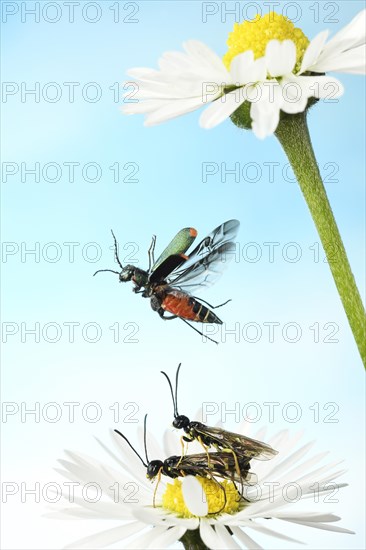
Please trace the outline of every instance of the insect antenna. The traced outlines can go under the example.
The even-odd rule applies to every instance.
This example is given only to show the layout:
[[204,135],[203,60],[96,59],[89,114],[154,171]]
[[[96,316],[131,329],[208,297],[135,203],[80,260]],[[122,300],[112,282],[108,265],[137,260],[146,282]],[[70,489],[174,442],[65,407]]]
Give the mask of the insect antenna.
[[178,366],[176,373],[175,390],[175,410],[178,417],[178,403],[177,399],[178,391],[178,383],[179,373],[181,366],[181,362]]
[[147,438],[146,432],[147,432],[146,428],[147,418],[147,414],[145,414],[144,421],[144,443],[145,455],[147,464],[149,464],[150,461],[149,460],[147,450],[147,445],[146,436]]
[[[177,407],[173,389],[169,376],[163,371],[160,372],[164,375],[168,382],[172,398],[173,404],[173,411],[174,417],[175,419],[178,415]],[[178,368],[179,370],[179,367]]]
[[103,270],[99,270],[95,272],[93,276],[94,276],[99,273],[102,272],[111,272],[115,274],[119,275],[119,272],[113,270],[107,269],[101,269]]
[[126,441],[129,446],[137,456],[145,467],[147,468],[148,464],[144,462],[144,461],[140,455],[132,445],[127,438],[127,437],[122,434],[119,430],[115,429],[114,431]]
[[114,240],[114,244],[115,258],[121,268],[122,270],[123,268],[123,266],[120,261],[118,255],[118,250],[117,241],[113,231],[112,229],[111,232]]

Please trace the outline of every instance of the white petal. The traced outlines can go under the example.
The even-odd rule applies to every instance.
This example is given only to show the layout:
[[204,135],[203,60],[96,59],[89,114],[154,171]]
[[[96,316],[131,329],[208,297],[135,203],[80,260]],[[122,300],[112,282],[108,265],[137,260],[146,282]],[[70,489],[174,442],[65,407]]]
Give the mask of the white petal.
[[332,57],[339,54],[339,53],[356,47],[365,43],[365,36],[366,26],[365,24],[366,10],[364,9],[355,16],[348,25],[336,33],[323,49],[320,60],[323,61],[323,58]]
[[217,536],[219,537],[221,542],[219,548],[224,548],[230,550],[240,550],[240,547],[229,533],[223,524],[222,524],[218,522],[215,524],[215,528]]
[[325,42],[329,34],[329,30],[324,30],[326,31],[322,31],[313,38],[307,48],[304,54],[300,70],[300,74],[306,71],[310,67],[315,64],[321,52]]
[[135,538],[130,542],[126,544],[124,541],[123,548],[125,550],[137,550],[146,549],[150,547],[151,544],[154,549],[154,544],[155,540],[159,538],[168,528],[165,526],[154,526],[154,527],[144,531],[141,535]]
[[156,125],[184,114],[191,112],[200,108],[203,104],[202,98],[192,98],[186,99],[175,100],[167,103],[163,106],[149,114],[146,119],[144,125],[147,126],[151,126]]
[[132,77],[133,78],[141,80],[145,78],[148,79],[153,79],[159,76],[160,72],[154,69],[141,67],[135,67],[137,68],[132,68],[126,71],[127,75]]
[[328,76],[298,76],[295,81],[301,86],[308,98],[312,96],[322,99],[327,99],[329,100],[338,98],[342,96],[344,92],[344,88],[342,84],[338,79]]
[[251,522],[248,522],[248,527],[261,533],[269,536],[297,544],[301,544],[300,540],[295,539],[284,534],[285,533],[275,531],[269,528],[264,525],[257,523],[253,521],[249,521]]
[[240,88],[223,96],[212,103],[202,114],[200,118],[200,125],[202,128],[211,129],[224,121],[240,106],[244,99],[240,101],[242,94],[242,89]]
[[331,71],[355,74],[365,74],[366,70],[365,66],[366,64],[366,48],[364,44],[348,51],[340,53],[336,55],[324,57],[322,56],[314,66],[312,69],[315,72],[327,72]]
[[232,525],[231,529],[235,537],[243,544],[245,548],[247,548],[251,550],[260,550],[263,548],[258,544],[240,528]]
[[200,520],[200,536],[205,545],[209,548],[213,550],[219,550],[217,549],[223,550],[220,544],[220,540],[215,531],[208,521],[205,519]]
[[248,72],[245,83],[255,83],[265,81],[267,76],[267,71],[266,60],[264,56],[255,60]]
[[268,73],[273,77],[279,77],[291,73],[295,65],[296,59],[296,47],[292,40],[286,40],[282,42],[278,40],[272,40],[267,43],[265,55]]
[[302,525],[319,529],[341,533],[352,534],[354,534],[354,532],[350,530],[336,526],[332,525],[314,522],[309,522],[297,520],[286,520],[285,518],[281,518],[285,521],[289,521],[290,523],[294,523]]
[[186,528],[179,526],[175,526],[168,529],[163,533],[157,537],[149,544],[148,548],[155,549],[162,549],[169,548],[173,544],[177,542],[184,534],[186,532]]
[[[301,86],[301,82],[297,78],[292,79],[288,78],[289,79],[283,79],[281,83],[282,91],[282,95],[281,110],[289,114],[295,114],[304,111],[308,102],[309,93],[307,87]],[[304,79],[307,77],[303,77]]]
[[312,522],[335,522],[340,520],[341,518],[333,514],[329,514],[309,512],[303,512],[299,511],[296,513],[276,513],[273,517],[280,519],[284,519],[297,521],[298,520]]
[[313,466],[319,462],[326,456],[327,456],[328,452],[323,452],[316,455],[307,460],[294,468],[288,470],[279,480],[281,483],[285,484],[290,481],[296,479],[300,476],[306,471],[309,471]]
[[160,525],[173,526],[178,525],[183,527],[186,529],[194,529],[198,527],[199,522],[198,518],[179,518],[173,514],[168,513],[159,507],[155,508],[151,507],[141,507],[131,508],[131,514],[137,519],[147,524],[154,525]]
[[250,113],[252,120],[252,130],[258,138],[263,139],[273,133],[277,127],[280,115],[280,109],[281,91],[280,86],[274,83],[274,86],[270,89],[266,86],[256,87],[260,88],[261,94],[260,99],[257,101],[252,103]]
[[177,437],[176,436],[171,430],[165,430],[163,438],[164,444],[164,456],[169,456],[178,455],[182,452],[182,448]]
[[335,462],[327,464],[310,472],[308,472],[298,479],[299,482],[304,482],[304,483],[312,479],[317,479],[318,481],[322,479],[321,477],[323,473],[331,471],[333,468],[343,462],[344,461],[337,461],[339,462]]
[[127,103],[120,108],[123,113],[127,115],[134,114],[146,114],[158,110],[168,102],[165,100],[147,100],[143,101],[134,103]]
[[236,55],[232,61],[230,68],[230,72],[233,82],[238,85],[243,84],[247,82],[246,77],[249,70],[254,61],[254,54],[252,50],[245,51],[246,52]]
[[146,528],[146,525],[138,522],[134,522],[128,524],[105,530],[83,538],[65,547],[67,549],[75,549],[92,548],[97,549],[105,547],[120,541]]
[[212,67],[226,75],[229,74],[223,62],[221,57],[219,56],[204,43],[196,40],[191,40],[184,43],[183,45],[188,54],[193,55],[197,59],[201,61],[202,63]]
[[187,507],[191,513],[195,516],[202,517],[206,516],[208,512],[208,506],[207,501],[205,497],[204,491],[201,485],[197,479],[193,476],[185,476],[182,481],[182,492],[183,498]]
[[315,442],[313,441],[303,446],[292,454],[288,456],[273,468],[269,472],[266,477],[261,479],[261,482],[271,479],[272,481],[278,477],[284,471],[286,471],[294,464],[309,452],[309,450],[313,447]]

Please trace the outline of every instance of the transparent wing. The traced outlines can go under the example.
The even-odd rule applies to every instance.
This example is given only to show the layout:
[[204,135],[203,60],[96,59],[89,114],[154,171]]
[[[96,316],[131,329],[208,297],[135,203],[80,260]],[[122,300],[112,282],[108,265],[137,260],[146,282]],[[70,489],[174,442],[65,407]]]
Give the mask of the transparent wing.
[[236,246],[233,241],[237,234],[240,225],[238,220],[229,220],[216,228],[206,237],[202,240],[189,256],[187,261],[179,268],[173,271],[167,280],[170,285],[181,289],[190,292],[199,287],[212,285],[221,275],[234,255]]
[[225,452],[210,452],[208,458],[207,453],[188,455],[180,457],[177,468],[183,472],[196,475],[204,474],[208,476],[212,475],[218,477],[247,484],[254,484],[258,481],[255,473],[249,471],[248,461],[239,458],[240,476],[236,470],[236,462],[232,454]]
[[269,445],[236,433],[226,431],[220,428],[210,427],[203,424],[200,426],[195,426],[195,430],[203,435],[209,436],[216,444],[220,449],[230,449],[241,456],[247,457],[248,459],[265,460],[271,459],[279,453]]

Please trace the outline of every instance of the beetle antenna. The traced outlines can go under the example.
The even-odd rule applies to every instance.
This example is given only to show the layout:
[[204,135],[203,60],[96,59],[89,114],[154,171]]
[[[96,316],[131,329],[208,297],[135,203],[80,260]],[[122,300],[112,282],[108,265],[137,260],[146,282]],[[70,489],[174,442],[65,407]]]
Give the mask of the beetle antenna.
[[143,465],[147,468],[147,464],[144,461],[140,455],[132,445],[129,441],[119,430],[115,429],[114,431],[126,441],[129,446],[138,457],[141,461]]
[[112,229],[111,232],[114,240],[114,244],[115,258],[121,268],[122,270],[123,268],[123,266],[120,261],[118,255],[118,250],[117,241],[113,231]]
[[146,442],[147,434],[146,426],[147,420],[147,414],[145,414],[144,421],[144,445],[146,461],[148,463],[150,462],[148,457],[147,448],[147,440]]
[[101,269],[103,270],[99,270],[95,272],[93,276],[94,276],[99,273],[102,272],[111,272],[115,274],[119,275],[119,272],[113,270],[107,269]]
[[175,399],[173,389],[169,376],[163,371],[160,372],[164,375],[168,382],[172,398],[173,404],[173,412],[175,419],[178,415]]
[[176,374],[175,391],[175,406],[177,416],[178,414],[178,403],[177,399],[178,391],[178,383],[179,373],[181,366],[181,362],[178,366]]

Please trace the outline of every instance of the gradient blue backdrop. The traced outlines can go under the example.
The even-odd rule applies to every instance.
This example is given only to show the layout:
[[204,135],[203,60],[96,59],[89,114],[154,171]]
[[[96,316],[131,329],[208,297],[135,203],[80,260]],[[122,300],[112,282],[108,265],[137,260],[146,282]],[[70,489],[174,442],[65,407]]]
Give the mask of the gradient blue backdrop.
[[[363,529],[363,368],[321,247],[318,262],[311,248],[319,239],[297,184],[283,180],[281,171],[287,160],[274,137],[259,142],[251,133],[239,131],[229,120],[210,132],[199,128],[197,112],[154,128],[144,128],[142,117],[121,115],[122,83],[119,87],[120,98],[114,96],[116,84],[125,81],[128,67],[155,66],[164,50],[180,50],[183,40],[199,38],[221,55],[235,16],[221,20],[220,13],[202,21],[202,2],[148,2],[137,2],[136,23],[123,21],[133,9],[120,2],[120,22],[114,23],[113,2],[100,2],[101,19],[93,24],[81,18],[82,1],[75,9],[75,22],[70,24],[66,7],[60,1],[61,19],[54,23],[21,16],[22,4],[30,9],[34,2],[1,2],[17,6],[20,11],[2,20],[3,82],[30,88],[56,81],[63,95],[54,103],[17,93],[3,97],[3,162],[27,165],[57,163],[63,168],[61,180],[53,183],[28,175],[22,183],[19,172],[3,182],[3,239],[6,250],[16,252],[3,257],[3,321],[19,329],[3,346],[3,401],[29,405],[59,402],[64,414],[58,423],[16,414],[3,419],[3,480],[32,483],[61,480],[52,470],[65,447],[103,456],[92,436],[108,439],[108,429],[115,426],[110,405],[135,402],[140,409],[134,418],[140,421],[147,410],[156,436],[168,426],[172,412],[168,392],[159,370],[173,371],[182,361],[181,410],[192,415],[203,401],[224,402],[232,409],[235,403],[263,402],[299,403],[302,417],[292,425],[278,412],[271,426],[265,409],[255,426],[269,425],[269,433],[285,428],[304,430],[306,439],[318,439],[318,450],[330,450],[332,460],[345,459],[347,488],[339,496],[339,504],[323,505],[343,517],[342,525],[358,532],[354,537],[290,527],[288,532],[308,542],[310,548],[364,548]],[[258,243],[263,256],[255,263],[247,258],[232,263],[218,284],[201,296],[214,304],[233,297],[233,301],[219,312],[229,328],[256,322],[264,332],[256,343],[228,336],[226,344],[203,343],[198,335],[178,321],[164,324],[143,300],[110,274],[91,277],[96,268],[114,268],[110,228],[114,229],[120,243],[122,261],[130,252],[143,268],[152,233],[157,235],[159,251],[181,227],[194,226],[201,237],[226,219],[235,217],[242,221],[238,241],[241,250],[250,242]],[[364,292],[364,78],[341,74],[346,92],[339,102],[319,104],[312,110],[309,123],[316,154],[325,177],[335,162],[339,171],[325,184],[359,288]],[[3,548],[58,548],[76,538],[106,527],[83,522],[58,523],[42,517],[46,503],[22,502],[17,494],[4,507]],[[301,2],[299,25],[310,38],[325,27],[336,33],[364,6],[361,1],[322,3]],[[257,181],[220,181],[219,174],[202,183],[202,162],[256,164],[263,170]],[[68,422],[63,402],[100,403],[104,414],[98,423],[86,422],[78,412],[74,423]],[[41,328],[52,322],[63,328],[59,341],[52,343],[41,337],[37,344],[32,335],[25,336],[20,323],[29,328],[38,322]],[[286,342],[280,333],[284,325],[291,322],[299,323],[303,335],[297,343]],[[102,178],[94,183],[83,180],[80,167],[89,162],[100,164]],[[103,94],[99,102],[89,103],[79,92],[89,82],[97,82]],[[81,328],[89,322],[100,325],[101,339],[93,344],[82,339]],[[285,260],[280,253],[288,242],[297,242],[303,256],[295,264]],[[339,406],[335,423],[325,423],[323,406],[330,402]],[[92,262],[94,247],[89,247],[89,262],[80,252],[87,243],[97,243],[103,255],[98,262]],[[337,343],[324,343],[326,322],[338,325]],[[269,343],[265,322],[281,323],[273,343]],[[122,181],[131,169],[125,163],[138,164],[137,182]],[[77,82],[74,103],[69,102],[65,82]],[[21,249],[41,247],[39,262],[31,254],[21,258]],[[265,242],[277,242],[274,261],[270,263]],[[114,183],[110,165],[121,164],[121,181]],[[264,163],[280,163],[270,183]],[[77,322],[74,342],[70,342],[65,322]],[[64,162],[79,162],[71,183]],[[121,339],[114,343],[111,326],[120,323]],[[69,261],[66,243],[76,243],[74,261]],[[62,254],[57,262],[48,261],[56,250],[47,243],[55,243]],[[311,405],[320,403],[320,421],[315,423]],[[136,424],[118,424],[134,438]],[[315,344],[312,329],[319,322],[321,342]],[[135,326],[137,342],[123,341]],[[235,417],[229,415],[225,426],[235,430]],[[52,5],[45,17],[55,18]],[[319,22],[315,21],[314,10],[319,8]],[[47,340],[55,337],[51,327]],[[283,548],[275,540],[272,548]]]

